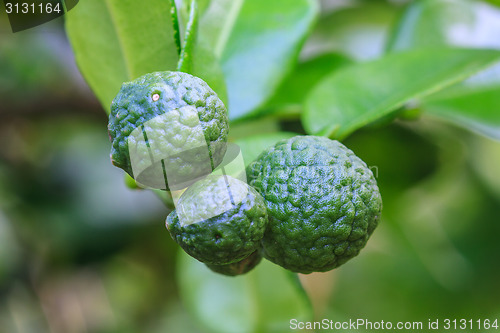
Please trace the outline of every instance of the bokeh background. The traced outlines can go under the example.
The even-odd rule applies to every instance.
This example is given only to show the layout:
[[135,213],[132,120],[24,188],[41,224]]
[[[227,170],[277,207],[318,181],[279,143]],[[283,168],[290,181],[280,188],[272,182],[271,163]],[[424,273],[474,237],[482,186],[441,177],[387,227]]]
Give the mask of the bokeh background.
[[[178,259],[179,248],[170,237],[163,224],[170,209],[150,191],[128,189],[125,184],[123,172],[110,164],[106,114],[77,69],[62,18],[29,30],[12,34],[4,11],[0,15],[0,332],[10,333],[129,332],[210,332],[211,328],[196,320],[181,297]],[[331,272],[300,277],[313,305],[316,318],[343,320],[362,318],[373,321],[424,321],[431,319],[500,319],[500,158],[499,127],[491,126],[489,136],[475,133],[432,116],[420,115],[417,109],[412,117],[390,123],[372,125],[351,135],[343,142],[375,170],[384,201],[383,221],[359,257]],[[404,43],[390,40],[389,32],[408,16],[427,15],[419,34],[407,36],[431,44],[444,36],[454,45],[500,48],[500,9],[494,2],[456,1],[437,1],[431,6],[418,7],[417,1],[346,1],[322,1],[320,17],[299,56],[299,66],[309,66],[309,73],[325,71],[335,62],[367,61],[379,57],[389,43],[404,49]],[[292,114],[284,118],[263,117],[231,125],[231,141],[237,141],[249,135],[270,135],[277,131],[304,133],[299,119]],[[500,113],[500,70],[490,71],[489,102]],[[324,60],[307,63],[314,56]],[[473,4],[472,11],[459,7]]]

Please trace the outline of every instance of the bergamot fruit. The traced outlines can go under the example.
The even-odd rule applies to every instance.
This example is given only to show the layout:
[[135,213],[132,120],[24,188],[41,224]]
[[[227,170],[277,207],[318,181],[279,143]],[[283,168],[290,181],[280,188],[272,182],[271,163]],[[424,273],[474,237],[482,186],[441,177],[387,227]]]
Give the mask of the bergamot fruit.
[[220,265],[206,264],[207,267],[214,272],[225,275],[230,276],[235,276],[245,274],[250,271],[254,268],[261,262],[262,258],[259,249],[251,254],[246,258],[234,263],[224,265]]
[[280,142],[264,151],[247,169],[249,184],[256,188],[265,199],[269,220],[267,229],[263,239],[263,257],[291,271],[305,273],[328,271],[341,265],[359,253],[378,224],[382,207],[382,200],[373,174],[363,161],[341,143],[323,137],[307,136],[297,136]]
[[180,197],[175,208],[167,218],[166,225],[173,239],[191,256],[202,262],[217,265],[224,265],[234,263],[244,259],[260,248],[260,243],[265,231],[267,220],[266,208],[263,198],[252,188],[248,184],[230,176],[221,176],[211,175],[191,185]]
[[168,71],[150,73],[130,82],[124,83],[112,103],[108,127],[110,138],[112,142],[111,159],[114,165],[123,169],[139,183],[147,187],[169,190],[185,188],[194,181],[212,172],[221,162],[225,154],[228,130],[228,118],[226,108],[215,92],[201,79],[185,73]]

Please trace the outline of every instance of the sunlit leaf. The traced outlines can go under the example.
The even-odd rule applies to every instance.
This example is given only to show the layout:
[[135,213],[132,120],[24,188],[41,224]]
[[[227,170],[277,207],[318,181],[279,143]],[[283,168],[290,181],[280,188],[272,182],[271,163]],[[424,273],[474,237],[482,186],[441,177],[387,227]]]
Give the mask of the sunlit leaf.
[[454,91],[459,94],[454,94],[430,96],[424,101],[423,108],[427,111],[463,127],[467,128],[477,133],[482,134],[495,139],[500,140],[500,87],[496,87],[489,90],[481,89],[471,89]]
[[[414,2],[407,8],[394,32],[392,41],[389,45],[389,49],[394,51],[446,45],[500,49],[500,9],[479,1],[453,0],[426,0]],[[500,62],[461,83],[425,98],[422,105],[422,109],[475,132],[500,140]]]
[[178,56],[172,21],[170,1],[153,0],[147,1],[121,0],[86,0],[81,2],[66,15],[66,30],[75,54],[76,61],[83,75],[94,92],[102,103],[104,109],[109,113],[111,101],[115,97],[124,81],[129,81],[149,72],[169,70],[175,70],[177,64]]
[[196,47],[198,32],[198,15],[197,0],[190,0],[191,5],[189,9],[189,16],[188,21],[186,25],[186,30],[184,35],[184,39],[182,44],[182,48],[177,68],[180,72],[193,73],[194,58],[193,60],[194,48]]
[[207,42],[213,49],[215,55],[220,61],[225,78],[228,92],[230,118],[235,119],[244,117],[264,103],[274,92],[293,64],[300,48],[316,16],[318,9],[316,0],[277,0],[273,1],[261,0],[212,0],[200,22],[200,29],[201,38]]
[[199,34],[199,25],[198,23],[199,9],[196,1],[191,0],[191,5],[189,9],[189,16],[184,35],[183,46],[178,65],[178,70],[184,72],[189,73],[202,79],[216,92],[226,106],[227,104],[227,95],[224,75],[218,61],[214,56],[213,51],[205,41],[200,39]]
[[331,13],[323,13],[311,36],[304,47],[306,55],[314,55],[335,52],[341,53],[358,60],[367,60],[374,59],[382,55],[384,52],[390,30],[400,10],[400,6],[395,6],[384,1],[361,1],[351,3],[343,8],[337,9]]
[[333,71],[353,63],[348,57],[335,53],[328,53],[305,61],[298,64],[296,68],[283,82],[278,89],[276,93],[266,105],[264,108],[266,114],[285,108],[291,108],[298,109],[299,113],[305,98],[310,91],[320,80]]
[[467,77],[500,59],[500,52],[489,50],[446,49],[423,49],[410,52],[391,54],[375,61],[345,68],[334,73],[319,83],[309,95],[306,101],[303,116],[303,124],[308,133],[329,136],[341,139],[358,129],[386,115],[410,101],[440,90]]
[[427,47],[439,47],[445,45],[473,48],[500,48],[500,40],[498,36],[500,29],[500,9],[479,1],[461,0],[425,0],[412,2],[400,17],[399,22],[394,29],[388,47],[390,51],[404,50]]

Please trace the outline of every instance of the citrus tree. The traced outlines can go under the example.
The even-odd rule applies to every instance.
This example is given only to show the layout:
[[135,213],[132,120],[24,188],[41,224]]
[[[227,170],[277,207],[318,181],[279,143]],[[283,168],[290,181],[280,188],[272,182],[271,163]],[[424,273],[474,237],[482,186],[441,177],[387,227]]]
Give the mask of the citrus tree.
[[[409,145],[401,148],[401,159],[397,154],[390,160],[376,159],[377,147],[370,148],[370,131],[392,131],[395,124],[443,145],[449,145],[449,138],[435,133],[464,129],[495,139],[500,139],[499,82],[500,45],[495,36],[500,31],[489,28],[485,15],[499,15],[493,4],[477,1],[414,1],[402,7],[382,1],[362,1],[350,7],[328,13],[316,0],[187,0],[181,1],[85,0],[67,15],[66,28],[79,68],[108,115],[113,111],[111,105],[123,84],[154,72],[177,71],[189,74],[206,82],[227,108],[230,129],[228,139],[240,147],[247,166],[268,148],[264,158],[276,163],[269,149],[282,140],[289,140],[299,134],[314,136],[305,140],[319,151],[332,143],[317,143],[327,138],[342,141],[348,146],[365,147],[365,160],[382,175],[379,184],[382,196],[388,200],[389,211],[382,216],[382,222],[408,219],[411,233],[411,217],[391,210],[403,189],[412,185],[411,176],[419,172],[411,164],[414,159],[427,158],[427,153]],[[291,317],[304,322],[313,318],[313,308],[296,274],[265,261],[247,274],[233,278],[214,273],[219,268],[208,267],[179,251],[176,279],[183,302],[206,330],[217,332],[260,332],[287,331]],[[295,266],[301,259],[270,247],[268,256],[275,262],[299,272],[307,273],[317,270]],[[391,179],[391,172],[401,162],[411,175],[403,179]],[[259,179],[259,173],[251,165],[249,175],[254,187],[267,186],[268,180]],[[171,210],[174,204],[168,191],[154,190]],[[124,165],[119,152],[120,141],[113,141],[113,162]],[[122,129],[113,125],[109,134],[114,138],[119,137]],[[372,199],[374,213],[380,210],[377,199]],[[276,244],[279,234],[267,239],[270,244]],[[184,248],[193,240],[183,238]],[[256,249],[250,247],[245,258]],[[172,215],[172,229],[177,218]],[[295,221],[287,222],[292,230]],[[406,152],[415,149],[414,156]],[[110,119],[118,119],[115,112]]]

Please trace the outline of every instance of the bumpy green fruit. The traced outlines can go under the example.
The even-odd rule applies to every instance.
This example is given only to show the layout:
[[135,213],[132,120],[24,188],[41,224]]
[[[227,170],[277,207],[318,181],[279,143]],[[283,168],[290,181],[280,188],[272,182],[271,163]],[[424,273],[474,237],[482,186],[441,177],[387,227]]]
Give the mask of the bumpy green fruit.
[[225,275],[230,276],[235,276],[245,274],[247,273],[257,266],[261,262],[262,256],[258,250],[246,258],[240,261],[233,263],[224,265],[220,265],[206,264],[206,266],[214,272]]
[[180,184],[176,189],[184,188],[199,177],[209,174],[223,159],[226,149],[228,126],[227,110],[214,91],[201,79],[185,73],[168,71],[147,74],[133,81],[124,83],[112,103],[108,129],[112,141],[111,158],[114,165],[123,169],[138,182],[146,186],[168,190],[174,185]]
[[260,243],[265,231],[267,216],[265,204],[262,197],[252,188],[242,181],[229,176],[208,176],[189,187],[181,196],[174,211],[167,217],[167,227],[173,239],[190,255],[202,262],[217,265],[224,265],[234,263],[244,259],[260,248]]
[[382,200],[373,174],[363,161],[341,143],[321,137],[307,136],[298,136],[280,142],[266,150],[247,169],[249,184],[256,188],[265,199],[269,220],[268,226],[263,241],[263,257],[294,272],[308,273],[328,271],[341,265],[359,253],[378,224],[382,207]]

